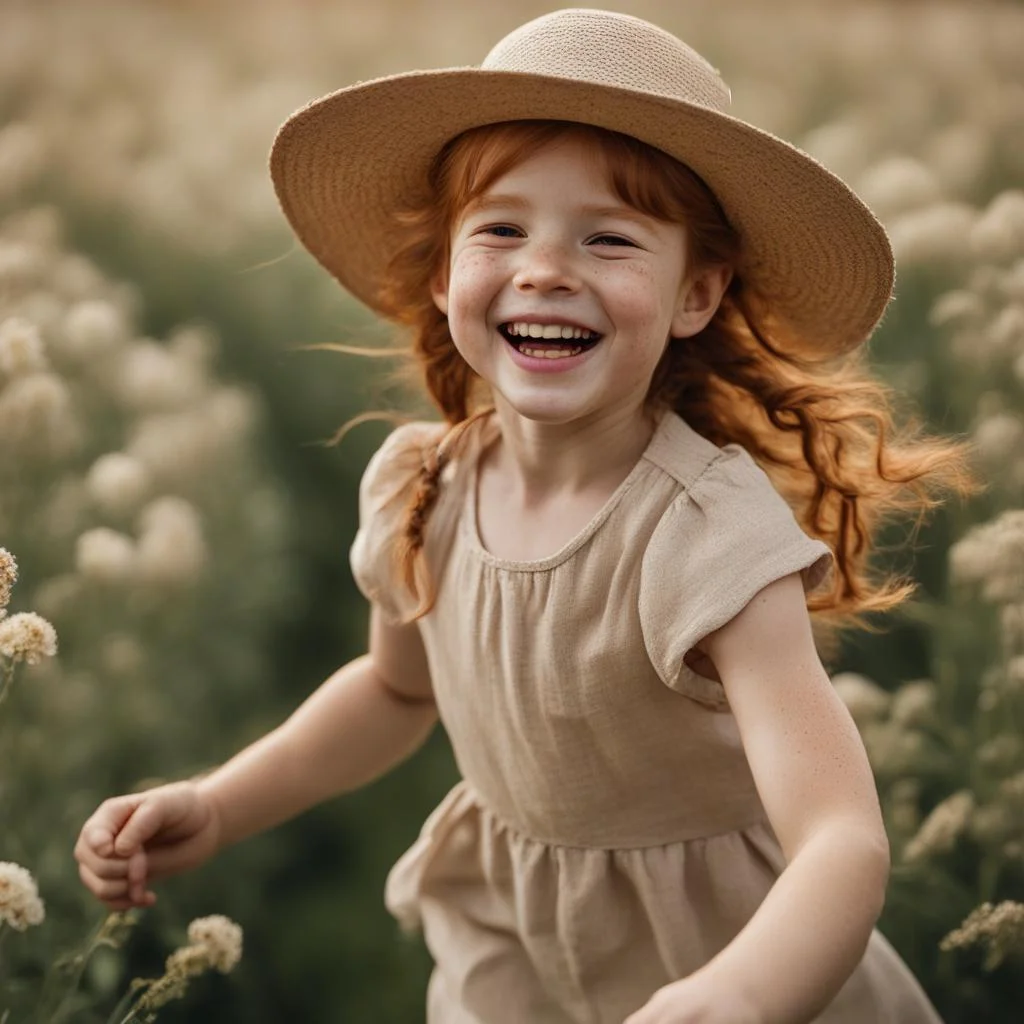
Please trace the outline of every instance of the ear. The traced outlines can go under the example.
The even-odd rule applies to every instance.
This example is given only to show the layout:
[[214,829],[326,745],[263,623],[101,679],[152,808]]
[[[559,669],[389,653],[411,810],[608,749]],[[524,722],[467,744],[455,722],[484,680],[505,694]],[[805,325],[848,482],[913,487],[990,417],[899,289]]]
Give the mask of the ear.
[[700,332],[713,317],[733,276],[733,268],[725,264],[718,264],[702,270],[685,281],[681,289],[671,328],[671,337],[690,337]]
[[432,299],[435,305],[442,314],[447,316],[448,310],[448,278],[447,269],[436,271],[430,280],[430,289]]

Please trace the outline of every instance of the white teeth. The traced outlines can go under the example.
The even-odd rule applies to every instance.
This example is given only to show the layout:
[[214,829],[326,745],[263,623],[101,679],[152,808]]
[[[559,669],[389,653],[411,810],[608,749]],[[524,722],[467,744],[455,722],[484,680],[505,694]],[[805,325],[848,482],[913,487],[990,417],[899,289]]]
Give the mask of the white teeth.
[[553,340],[553,339],[568,340],[588,340],[594,335],[591,331],[567,325],[530,323],[526,322],[511,322],[507,324],[508,333],[513,336]]
[[537,358],[556,359],[566,358],[577,355],[582,351],[582,347],[578,346],[568,350],[537,349],[533,349],[527,346],[520,346],[520,352],[525,355]]

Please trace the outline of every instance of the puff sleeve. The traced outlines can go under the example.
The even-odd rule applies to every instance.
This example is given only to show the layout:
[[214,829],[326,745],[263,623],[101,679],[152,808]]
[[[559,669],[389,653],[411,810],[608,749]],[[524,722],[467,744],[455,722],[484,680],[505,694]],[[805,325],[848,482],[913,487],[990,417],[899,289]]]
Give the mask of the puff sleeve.
[[443,435],[444,429],[440,423],[412,422],[396,428],[371,458],[361,480],[359,491],[359,527],[350,550],[350,564],[354,580],[365,597],[379,607],[387,622],[396,623],[406,620],[415,608],[416,601],[399,576],[394,560],[394,542],[403,529],[406,511],[427,448]]
[[810,538],[800,527],[788,505],[750,455],[740,445],[726,445],[700,476],[669,505],[650,538],[642,560],[639,607],[643,636],[649,657],[660,678],[667,686],[717,711],[728,708],[722,683],[698,674],[683,661],[686,654],[705,636],[727,623],[766,585],[794,572],[800,572],[807,593],[821,585],[829,577],[833,554],[822,541]]

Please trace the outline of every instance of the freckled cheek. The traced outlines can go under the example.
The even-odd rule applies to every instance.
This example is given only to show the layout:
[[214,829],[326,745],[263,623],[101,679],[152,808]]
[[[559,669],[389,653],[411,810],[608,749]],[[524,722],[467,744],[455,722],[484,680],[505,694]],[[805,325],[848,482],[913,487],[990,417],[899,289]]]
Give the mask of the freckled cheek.
[[497,281],[500,271],[500,263],[491,254],[481,253],[477,254],[466,254],[457,256],[452,265],[450,273],[450,287],[466,294],[476,293],[491,286]]
[[479,360],[482,354],[478,349],[481,336],[480,331],[500,290],[501,280],[498,262],[487,254],[458,254],[452,264],[449,277],[448,300],[448,317],[449,329],[457,348],[476,371],[480,372]]
[[[609,312],[619,324],[638,339],[667,340],[667,327],[672,315],[666,312],[664,302],[645,279],[623,282],[623,285],[615,290],[614,302],[609,302]],[[662,339],[660,334],[665,334],[666,338]]]

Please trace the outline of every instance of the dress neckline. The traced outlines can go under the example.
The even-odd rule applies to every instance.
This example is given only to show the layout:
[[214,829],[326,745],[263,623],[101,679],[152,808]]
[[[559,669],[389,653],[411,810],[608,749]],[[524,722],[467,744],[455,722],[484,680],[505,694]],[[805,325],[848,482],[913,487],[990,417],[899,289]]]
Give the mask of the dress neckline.
[[467,474],[463,527],[469,547],[484,563],[498,569],[523,573],[548,571],[562,564],[586,544],[609,517],[641,475],[646,458],[671,417],[671,413],[665,413],[659,419],[645,448],[628,473],[600,508],[583,528],[552,554],[540,559],[520,560],[501,558],[488,550],[481,539],[478,522],[478,499],[479,465],[482,454],[491,441],[483,437],[491,418],[486,418],[476,433]]

